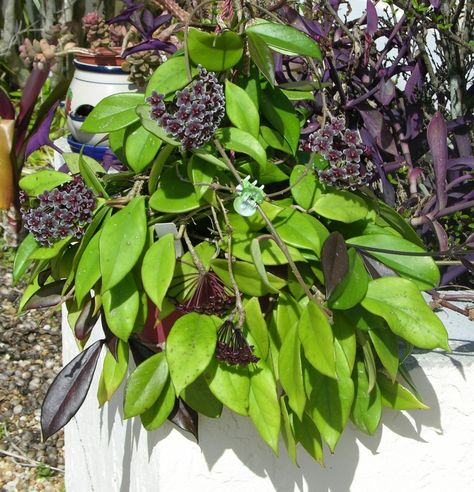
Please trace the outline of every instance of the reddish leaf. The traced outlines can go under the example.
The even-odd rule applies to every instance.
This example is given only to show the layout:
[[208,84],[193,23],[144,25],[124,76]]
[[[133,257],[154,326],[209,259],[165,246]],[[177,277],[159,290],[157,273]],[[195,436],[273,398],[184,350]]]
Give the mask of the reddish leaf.
[[98,319],[98,314],[94,315],[94,304],[91,298],[85,304],[76,322],[74,329],[76,338],[81,341],[86,339],[90,334]]
[[13,120],[15,117],[15,110],[13,105],[9,97],[5,91],[0,87],[0,118]]
[[66,365],[56,377],[48,390],[42,406],[41,417],[41,425],[43,440],[46,440],[66,425],[80,408],[88,392],[104,340],[99,340],[82,352]]
[[339,232],[335,231],[330,234],[323,245],[321,255],[322,266],[326,290],[326,298],[329,298],[334,290],[341,282],[348,272],[349,266],[349,259],[347,253],[347,248],[343,237]]
[[64,280],[59,280],[45,285],[35,292],[33,296],[28,300],[24,307],[25,310],[32,309],[36,309],[57,306],[63,301],[62,292],[65,282]]
[[361,250],[361,248],[356,248],[360,254],[365,266],[368,273],[374,279],[390,276],[399,276],[396,272],[387,266],[377,260],[371,256],[366,252]]
[[176,401],[175,406],[168,419],[169,420],[183,430],[191,433],[196,439],[198,442],[198,413],[189,406],[179,397]]
[[429,147],[431,151],[436,181],[436,192],[439,210],[445,208],[447,202],[446,179],[446,174],[448,158],[447,133],[447,127],[444,119],[440,112],[436,112],[430,122],[427,129],[427,138]]

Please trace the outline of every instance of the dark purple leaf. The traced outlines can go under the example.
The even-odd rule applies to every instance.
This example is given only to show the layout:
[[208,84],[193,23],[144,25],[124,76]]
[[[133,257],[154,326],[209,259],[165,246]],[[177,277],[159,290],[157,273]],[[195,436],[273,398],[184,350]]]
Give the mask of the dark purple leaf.
[[121,55],[125,58],[130,55],[137,52],[151,50],[159,50],[164,51],[170,53],[174,53],[176,50],[176,46],[169,42],[165,42],[157,39],[153,39],[148,41],[144,41],[132,47],[126,49]]
[[178,398],[175,403],[175,405],[168,419],[169,420],[183,430],[191,433],[196,439],[198,442],[198,416],[197,412],[190,407],[180,398]]
[[117,24],[115,23],[125,22],[129,21],[132,15],[135,11],[140,9],[143,8],[144,4],[136,4],[131,3],[129,6],[116,16],[106,21],[107,24]]
[[414,139],[422,131],[423,123],[423,113],[420,104],[406,104],[406,127],[404,136],[404,140],[408,141]]
[[338,232],[336,231],[331,233],[325,241],[322,248],[321,255],[322,270],[323,270],[326,293],[326,298],[329,298],[334,290],[342,281],[347,274],[349,269],[349,259],[347,253],[347,248],[343,236]]
[[434,9],[438,10],[440,8],[442,0],[429,0],[430,4],[432,5]]
[[158,27],[172,20],[172,16],[171,14],[167,14],[165,15],[161,15],[154,18],[154,20],[152,28],[153,29],[150,33],[150,35],[154,33]]
[[294,9],[285,5],[282,9],[285,18],[287,19],[288,23],[297,29],[307,34],[318,41],[320,37],[326,36],[320,24],[316,21],[310,20],[305,17],[301,15]]
[[66,425],[77,412],[81,406],[89,390],[100,353],[104,340],[99,340],[82,352],[66,365],[56,377],[49,388],[43,403],[41,413],[41,422],[42,436],[44,441],[54,434]]
[[28,139],[26,147],[25,152],[24,158],[26,159],[33,152],[46,145],[52,148],[62,154],[62,152],[52,141],[49,136],[49,133],[53,118],[54,118],[55,112],[59,104],[58,100],[50,109],[46,116],[40,125],[37,129]]
[[151,350],[148,346],[138,339],[134,337],[132,337],[128,340],[130,348],[134,361],[137,366],[156,353],[156,352]]
[[367,18],[366,27],[366,31],[369,35],[373,36],[377,30],[378,19],[378,15],[375,7],[371,0],[367,0],[366,12]]
[[144,30],[147,35],[147,39],[153,32],[153,26],[154,18],[153,14],[147,9],[144,9],[141,19]]
[[11,120],[15,119],[15,109],[7,93],[0,87],[0,118],[7,119],[11,119]]
[[43,286],[33,294],[33,295],[27,302],[24,307],[25,310],[43,308],[56,306],[60,304],[63,300],[62,292],[65,282],[64,280],[58,280]]
[[382,78],[379,85],[379,90],[375,94],[376,99],[384,106],[388,106],[395,96],[396,89],[394,83],[390,79],[386,80]]
[[420,62],[417,62],[411,73],[411,74],[405,86],[405,95],[408,101],[411,103],[417,102],[420,94],[423,87],[423,79],[422,66]]
[[357,249],[359,253],[370,276],[374,279],[381,278],[381,277],[398,276],[396,272],[387,266],[377,260],[371,256],[361,248],[359,247],[355,249]]
[[118,340],[116,336],[113,334],[108,326],[103,310],[101,310],[101,323],[103,330],[105,338],[105,342],[109,350],[115,359],[117,359]]
[[109,147],[108,147],[103,156],[102,161],[102,167],[107,171],[111,170],[111,169],[119,171],[124,171],[127,169],[124,165],[112,151]]
[[428,125],[427,136],[428,143],[432,156],[435,175],[436,187],[436,192],[438,203],[438,207],[441,209],[445,207],[447,203],[446,180],[447,163],[448,159],[447,134],[447,127],[444,119],[440,112],[436,112]]
[[363,119],[365,126],[377,145],[384,151],[396,156],[398,153],[393,136],[388,127],[381,112],[372,108],[367,104],[360,104],[357,108]]
[[93,300],[89,298],[85,304],[76,322],[74,329],[75,335],[78,340],[85,340],[90,334],[98,319],[99,315],[98,313],[94,315],[94,305]]

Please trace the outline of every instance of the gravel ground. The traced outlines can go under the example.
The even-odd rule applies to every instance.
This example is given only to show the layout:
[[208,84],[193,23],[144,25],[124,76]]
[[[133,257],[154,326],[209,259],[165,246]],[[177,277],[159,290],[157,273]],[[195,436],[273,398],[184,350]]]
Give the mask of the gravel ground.
[[0,490],[4,492],[29,491],[64,491],[63,474],[53,468],[64,469],[63,447],[64,441],[62,431],[42,444],[39,419],[41,403],[52,380],[61,368],[61,331],[60,312],[30,311],[19,317],[16,312],[18,301],[22,293],[22,285],[12,287],[11,265],[13,256],[11,252],[0,249]]

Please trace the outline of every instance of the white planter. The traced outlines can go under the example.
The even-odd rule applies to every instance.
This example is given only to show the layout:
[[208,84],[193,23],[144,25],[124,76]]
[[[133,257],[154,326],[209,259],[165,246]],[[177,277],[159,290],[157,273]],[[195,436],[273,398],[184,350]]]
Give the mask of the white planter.
[[[471,492],[474,481],[474,324],[458,313],[442,311],[439,315],[448,328],[454,353],[448,354],[431,352],[417,355],[411,359],[411,375],[430,410],[407,412],[384,411],[382,428],[372,438],[349,426],[337,447],[335,455],[326,454],[326,467],[320,467],[301,449],[299,453],[299,469],[288,458],[282,442],[280,456],[276,458],[259,437],[250,420],[227,412],[218,420],[200,417],[200,445],[169,423],[153,433],[146,433],[138,420],[122,421],[122,391],[115,395],[111,403],[100,411],[95,397],[98,375],[82,408],[65,429],[66,492],[146,492],[150,491],[179,492],[190,490],[194,492],[290,492],[294,491],[323,492],[396,492],[443,492],[448,490]],[[63,329],[64,362],[77,355],[77,349],[69,329]]]

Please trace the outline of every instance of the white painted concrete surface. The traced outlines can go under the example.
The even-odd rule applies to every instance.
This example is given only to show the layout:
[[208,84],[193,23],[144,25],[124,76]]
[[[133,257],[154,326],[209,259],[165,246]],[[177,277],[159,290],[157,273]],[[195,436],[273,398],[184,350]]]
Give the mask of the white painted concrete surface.
[[[83,406],[77,415],[66,427],[66,492],[180,492],[190,490],[194,492],[327,492],[424,492],[471,492],[474,487],[474,323],[455,313],[440,313],[440,317],[448,324],[453,350],[452,354],[432,353],[420,354],[412,358],[412,376],[430,410],[403,413],[385,410],[383,417],[384,426],[371,438],[351,427],[346,431],[333,457],[328,452],[324,469],[315,463],[300,449],[299,469],[289,462],[282,442],[280,457],[275,457],[258,436],[249,419],[225,413],[220,420],[200,418],[200,445],[169,423],[151,434],[141,428],[139,420],[122,422],[122,393],[116,394],[110,405],[100,411],[95,397],[97,385],[96,379]],[[64,327],[64,358],[66,363],[78,353],[70,331]]]

